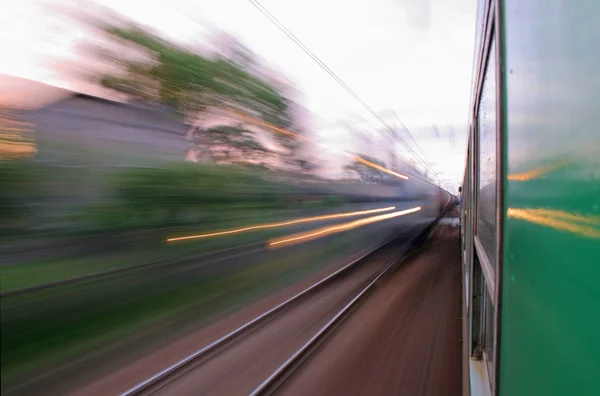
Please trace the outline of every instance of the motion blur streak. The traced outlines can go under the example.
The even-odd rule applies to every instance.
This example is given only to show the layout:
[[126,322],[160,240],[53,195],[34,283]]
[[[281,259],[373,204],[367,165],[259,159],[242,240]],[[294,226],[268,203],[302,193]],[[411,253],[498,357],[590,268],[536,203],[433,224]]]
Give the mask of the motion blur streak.
[[[296,137],[309,142],[317,144],[323,146],[321,143],[315,142],[311,139],[297,134],[293,132],[283,129],[268,123],[240,113],[233,110],[229,110],[234,114],[248,121],[256,124],[262,126],[272,129],[274,131]],[[346,155],[351,156],[355,160],[365,165],[394,176],[401,179],[408,180],[408,176],[400,174],[396,172],[362,158],[362,157],[345,152],[342,152]],[[331,148],[333,150],[337,149]]]
[[[17,115],[11,110],[0,105],[0,160],[25,158],[33,156],[37,151],[35,146],[35,142],[33,138],[33,124],[29,122],[25,122],[18,119]],[[5,99],[3,96],[0,101]]]
[[296,234],[295,236],[288,236],[273,241],[268,244],[271,246],[296,242],[302,240],[303,242],[335,233],[353,229],[365,225],[397,217],[416,212],[421,210],[421,207],[412,208],[387,214],[374,216],[354,221],[340,225],[327,227],[322,228],[316,231],[312,231],[305,233]]
[[408,180],[408,177],[404,175],[400,174],[388,169],[381,166],[373,163],[362,158],[358,156],[355,156],[354,159],[366,165],[392,175],[402,179]]
[[510,181],[527,181],[539,178],[544,176],[551,172],[565,168],[575,163],[583,158],[597,158],[600,154],[600,145],[591,145],[580,151],[575,155],[566,156],[560,159],[556,159],[547,165],[541,166],[519,173],[508,174],[507,179]]
[[509,208],[507,214],[509,218],[519,219],[545,226],[582,235],[591,238],[600,238],[600,217],[591,215],[587,215],[573,214],[561,211],[544,209],[523,209]]
[[557,162],[551,164],[533,169],[525,172],[513,174],[509,174],[507,178],[510,181],[526,181],[538,178],[552,171],[556,170],[574,161],[571,160],[565,160]]
[[312,142],[311,139],[293,132],[284,129],[271,124],[249,116],[243,114],[233,110],[230,110],[230,112],[248,121],[258,125],[266,127],[274,131],[292,136],[308,142]]
[[395,206],[383,208],[335,214],[333,215],[325,215],[298,219],[282,222],[251,226],[237,229],[219,232],[205,234],[201,234],[181,237],[168,238],[166,242],[171,242],[181,240],[185,240],[210,237],[224,235],[239,233],[253,230],[278,227],[292,225],[301,223],[325,220],[348,217],[356,216],[394,210]]

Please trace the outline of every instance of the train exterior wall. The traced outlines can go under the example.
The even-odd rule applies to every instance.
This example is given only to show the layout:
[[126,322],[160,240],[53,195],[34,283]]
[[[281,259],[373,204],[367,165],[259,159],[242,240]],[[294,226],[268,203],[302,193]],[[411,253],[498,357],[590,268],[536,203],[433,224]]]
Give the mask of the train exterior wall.
[[598,137],[600,86],[600,53],[596,48],[600,38],[600,25],[596,23],[600,3],[592,1],[573,2],[565,0],[480,0],[477,25],[476,63],[461,217],[464,287],[463,317],[467,318],[464,329],[465,395],[487,396],[570,395],[598,395],[600,307],[600,198],[600,147]]
[[600,52],[597,47],[600,40],[600,1],[539,0],[507,0],[502,2],[502,35],[505,64],[501,71],[504,84],[505,167],[503,253],[501,292],[499,395],[508,396],[533,395],[597,395],[600,369],[600,282],[600,140],[598,107],[600,102]]

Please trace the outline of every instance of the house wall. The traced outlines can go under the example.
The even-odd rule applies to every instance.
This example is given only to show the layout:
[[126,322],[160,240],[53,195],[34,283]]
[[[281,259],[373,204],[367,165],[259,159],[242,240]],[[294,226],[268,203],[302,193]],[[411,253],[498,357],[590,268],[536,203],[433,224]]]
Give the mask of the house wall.
[[39,155],[38,159],[42,161],[72,161],[79,162],[77,158],[88,161],[135,165],[139,162],[170,160],[184,160],[188,147],[185,137],[187,126],[164,111],[137,107],[84,96],[76,96],[43,108],[32,113],[35,124]]

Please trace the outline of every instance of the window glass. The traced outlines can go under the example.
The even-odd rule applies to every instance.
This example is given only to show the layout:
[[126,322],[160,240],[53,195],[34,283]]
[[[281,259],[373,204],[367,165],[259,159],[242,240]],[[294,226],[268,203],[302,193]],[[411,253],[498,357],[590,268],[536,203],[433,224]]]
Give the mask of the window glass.
[[496,82],[496,54],[493,36],[491,44],[483,86],[478,116],[479,169],[477,211],[477,236],[491,264],[495,267],[496,241],[496,159]]

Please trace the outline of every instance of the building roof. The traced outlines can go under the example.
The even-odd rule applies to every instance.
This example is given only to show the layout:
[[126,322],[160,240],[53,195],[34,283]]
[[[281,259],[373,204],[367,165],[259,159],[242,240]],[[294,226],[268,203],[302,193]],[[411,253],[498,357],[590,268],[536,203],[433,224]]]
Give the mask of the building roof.
[[39,109],[55,102],[63,100],[73,95],[74,92],[35,81],[17,77],[5,75],[0,75],[0,106],[16,109],[31,110]]
[[167,114],[174,114],[173,110],[167,106],[163,105],[138,101],[132,101],[126,102],[121,98],[119,99],[114,95],[99,96],[58,87],[35,81],[17,77],[5,75],[0,75],[0,106],[13,109],[33,111],[31,110],[38,110],[74,97],[78,97],[114,105],[116,106],[129,108],[143,112],[147,112]]

